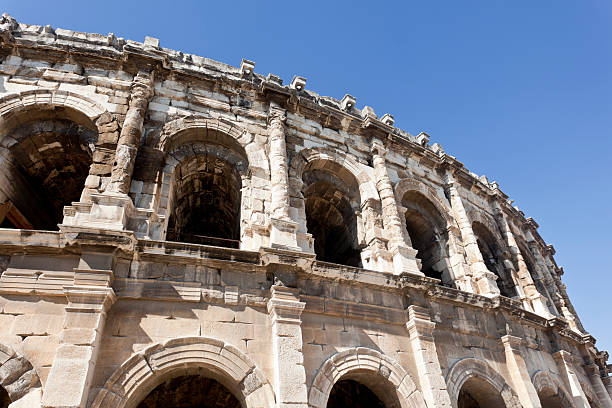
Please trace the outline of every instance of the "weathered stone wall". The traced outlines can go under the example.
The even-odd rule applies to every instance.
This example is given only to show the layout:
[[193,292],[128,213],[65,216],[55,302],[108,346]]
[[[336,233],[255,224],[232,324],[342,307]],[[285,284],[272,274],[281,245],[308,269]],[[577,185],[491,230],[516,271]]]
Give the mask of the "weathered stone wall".
[[0,169],[0,242],[0,383],[14,407],[119,407],[154,406],[189,397],[199,381],[227,406],[264,407],[321,407],[348,402],[359,391],[386,407],[462,407],[466,406],[547,407],[612,407],[610,367],[581,323],[566,293],[552,248],[537,233],[537,223],[513,207],[496,183],[472,173],[423,133],[413,136],[393,126],[392,115],[377,116],[370,106],[359,110],[350,94],[339,100],[309,92],[304,78],[296,77],[287,86],[275,75],[254,74],[254,62],[243,60],[239,68],[160,47],[156,38],[139,43],[114,37],[20,24],[5,14],[0,21]]

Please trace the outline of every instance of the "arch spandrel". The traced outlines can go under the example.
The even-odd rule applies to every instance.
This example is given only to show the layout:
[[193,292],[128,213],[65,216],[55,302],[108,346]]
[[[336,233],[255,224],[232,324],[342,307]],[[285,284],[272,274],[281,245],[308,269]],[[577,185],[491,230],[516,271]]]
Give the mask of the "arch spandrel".
[[507,408],[523,408],[517,395],[501,375],[496,371],[486,362],[476,358],[469,357],[457,361],[450,369],[446,376],[447,389],[454,408],[457,408],[460,391],[464,384],[471,378],[477,378],[483,380],[493,387],[501,396]]
[[427,406],[420,392],[410,376],[400,364],[375,349],[363,347],[358,347],[342,351],[333,355],[322,364],[312,382],[309,393],[308,402],[310,408],[325,408],[330,394],[335,383],[342,378],[349,378],[354,374],[359,374],[362,379],[371,376],[373,382],[380,383],[381,379],[396,390],[398,403],[403,408],[426,408]]
[[231,390],[246,408],[267,408],[275,405],[275,396],[271,386],[261,371],[252,360],[237,348],[218,339],[203,337],[185,337],[172,339],[165,342],[153,345],[129,358],[113,373],[99,392],[91,405],[92,408],[112,407],[121,408],[133,408],[163,381],[196,369],[205,369],[222,381],[224,386]]

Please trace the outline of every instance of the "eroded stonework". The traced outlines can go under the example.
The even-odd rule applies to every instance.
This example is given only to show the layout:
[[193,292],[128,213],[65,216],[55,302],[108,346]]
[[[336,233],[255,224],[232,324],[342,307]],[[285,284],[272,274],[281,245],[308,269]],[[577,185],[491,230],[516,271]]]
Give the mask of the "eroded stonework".
[[119,407],[214,406],[322,408],[348,405],[396,407],[612,407],[612,384],[606,351],[600,351],[582,325],[566,293],[552,247],[539,237],[537,223],[512,205],[496,183],[472,173],[425,133],[415,136],[395,127],[392,115],[377,116],[370,106],[359,110],[350,94],[339,100],[309,92],[304,78],[296,76],[287,87],[276,74],[258,75],[253,61],[243,60],[239,68],[161,47],[158,40],[147,37],[143,44],[119,38],[23,24],[4,14],[0,20],[0,393],[1,407]]

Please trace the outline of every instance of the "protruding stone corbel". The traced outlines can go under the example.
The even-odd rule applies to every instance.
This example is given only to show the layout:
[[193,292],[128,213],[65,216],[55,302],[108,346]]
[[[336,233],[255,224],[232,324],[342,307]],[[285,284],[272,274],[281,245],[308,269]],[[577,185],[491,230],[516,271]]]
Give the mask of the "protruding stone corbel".
[[356,98],[349,94],[347,94],[342,98],[341,102],[341,106],[342,110],[347,111],[349,111],[355,106],[356,102]]
[[255,62],[243,58],[241,62],[240,68],[240,72],[242,76],[249,76],[253,74],[254,72]]
[[303,91],[305,89],[306,83],[306,78],[295,75],[293,79],[290,84],[290,88],[293,89],[297,90],[299,92]]
[[424,132],[420,132],[416,137],[417,141],[420,145],[424,147],[428,145],[430,140],[430,136],[426,133]]
[[389,126],[393,126],[395,122],[393,115],[389,114],[390,113],[385,113],[380,119],[383,123]]

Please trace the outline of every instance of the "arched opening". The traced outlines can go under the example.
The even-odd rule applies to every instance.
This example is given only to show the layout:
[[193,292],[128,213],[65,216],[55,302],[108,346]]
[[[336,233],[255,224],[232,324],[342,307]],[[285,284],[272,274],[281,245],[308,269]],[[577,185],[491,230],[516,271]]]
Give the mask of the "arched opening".
[[457,405],[458,408],[486,408],[493,407],[500,408],[507,407],[499,391],[491,384],[485,380],[475,376],[468,379],[462,386],[459,393]]
[[333,387],[328,399],[327,408],[342,408],[346,407],[363,408],[385,408],[385,406],[375,393],[371,391],[368,387],[354,380],[347,379],[336,382]]
[[171,210],[167,232],[167,240],[235,248],[239,247],[240,234],[241,178],[237,168],[211,151],[202,153],[188,157],[175,168],[173,176],[173,188]]
[[92,152],[97,136],[97,130],[94,124],[83,114],[64,108],[57,107],[52,110],[29,111],[11,118],[10,123],[4,122],[1,130],[5,137],[0,137],[0,226],[6,228],[57,230],[57,225],[63,221],[63,207],[79,200],[92,163]]
[[449,253],[447,223],[431,201],[419,192],[409,191],[403,197],[401,203],[406,210],[405,215],[406,226],[413,248],[417,250],[417,258],[420,263],[421,270],[426,276],[442,280],[446,284],[450,285],[452,281],[448,257]]
[[486,266],[489,271],[493,273],[498,277],[497,284],[501,295],[512,298],[517,295],[514,281],[510,275],[509,271],[506,271],[503,260],[503,252],[498,244],[497,240],[493,234],[486,226],[476,220],[472,225],[473,232],[476,237],[478,246]]
[[358,221],[356,213],[360,203],[358,187],[356,181],[348,183],[332,172],[319,169],[307,170],[303,173],[305,209],[308,232],[313,236],[315,253],[318,260],[362,268],[361,249],[358,242],[358,234],[357,227]]
[[7,391],[2,387],[0,387],[0,408],[8,408],[12,401],[11,401]]
[[564,399],[562,399],[560,395],[551,389],[546,389],[538,393],[538,397],[539,397],[542,408],[559,408],[570,407]]
[[232,392],[218,381],[214,379],[200,375],[186,375],[172,378],[164,382],[151,391],[136,408],[165,408],[169,407],[178,408],[242,408],[240,401],[236,398]]

